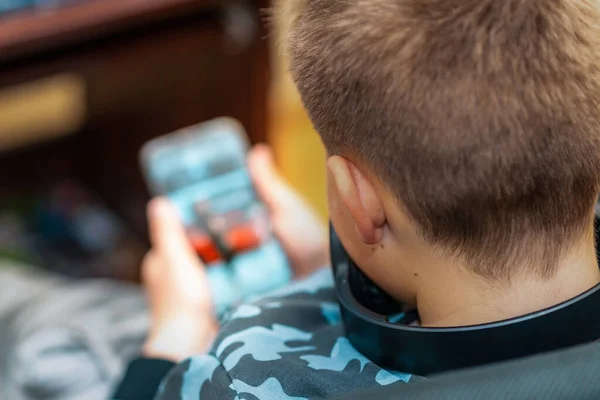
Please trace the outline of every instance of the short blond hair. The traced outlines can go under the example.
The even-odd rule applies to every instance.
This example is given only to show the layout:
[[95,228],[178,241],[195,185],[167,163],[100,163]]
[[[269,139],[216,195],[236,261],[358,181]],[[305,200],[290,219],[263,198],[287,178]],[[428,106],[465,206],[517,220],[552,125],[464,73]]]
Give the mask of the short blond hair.
[[465,258],[474,271],[489,278],[506,279],[516,274],[512,266],[527,260],[538,275],[551,277],[562,253],[591,226],[593,205],[600,189],[600,56],[600,15],[593,0],[283,0],[274,8],[281,19],[280,31],[295,82],[314,125],[330,154],[353,155],[367,163],[396,194],[399,201],[427,240]]

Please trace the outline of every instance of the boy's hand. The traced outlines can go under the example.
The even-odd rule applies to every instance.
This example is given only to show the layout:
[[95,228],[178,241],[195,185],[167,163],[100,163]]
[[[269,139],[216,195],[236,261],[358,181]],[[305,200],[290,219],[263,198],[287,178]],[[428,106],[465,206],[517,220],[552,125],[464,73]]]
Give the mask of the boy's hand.
[[269,147],[265,145],[257,145],[250,152],[248,160],[249,169],[257,191],[262,200],[268,208],[274,232],[282,245],[293,266],[297,277],[302,277],[329,263],[328,233],[325,227],[319,220],[314,211],[284,179],[278,172],[275,166],[272,153]]
[[[218,330],[218,323],[215,318],[209,285],[204,266],[191,246],[184,228],[175,210],[166,199],[156,198],[148,206],[148,216],[152,249],[143,261],[142,273],[149,300],[152,317],[151,329],[143,350],[145,356],[180,361],[192,355],[207,352]],[[251,175],[260,196],[269,210],[273,228],[292,263],[297,277],[304,276],[329,263],[328,237],[326,229],[312,210],[278,173],[275,167],[272,154],[268,146],[258,145],[250,152],[248,161]]]
[[152,248],[145,258],[142,267],[143,279],[149,300],[152,319],[150,333],[143,350],[145,357],[168,359],[177,362],[195,354],[205,353],[209,348],[218,330],[218,324],[214,316],[211,294],[205,268],[191,246],[183,226],[175,210],[166,199],[157,198],[150,203],[148,209],[149,228]]

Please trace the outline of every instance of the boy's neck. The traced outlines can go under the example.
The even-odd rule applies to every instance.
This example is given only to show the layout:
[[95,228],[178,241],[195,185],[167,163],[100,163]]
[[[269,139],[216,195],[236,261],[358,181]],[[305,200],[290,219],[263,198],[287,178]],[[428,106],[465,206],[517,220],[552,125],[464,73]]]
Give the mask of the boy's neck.
[[554,306],[577,296],[600,283],[600,271],[597,260],[593,240],[587,240],[578,246],[574,246],[573,251],[564,258],[553,277],[549,279],[522,276],[514,280],[513,284],[505,285],[488,281],[459,267],[450,265],[439,266],[436,271],[448,271],[432,279],[425,280],[417,292],[417,305],[423,326],[442,327],[474,325],[512,318]]

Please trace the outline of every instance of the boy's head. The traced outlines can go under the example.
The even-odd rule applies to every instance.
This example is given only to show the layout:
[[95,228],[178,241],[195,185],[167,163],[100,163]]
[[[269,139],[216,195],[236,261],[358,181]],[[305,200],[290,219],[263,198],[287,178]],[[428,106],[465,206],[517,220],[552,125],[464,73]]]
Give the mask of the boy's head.
[[386,289],[385,281],[400,278],[408,283],[395,294],[409,302],[412,298],[410,279],[417,278],[425,264],[446,259],[486,279],[508,282],[517,275],[530,274],[542,278],[552,277],[562,256],[577,244],[592,237],[593,206],[600,187],[600,17],[593,0],[284,0],[290,12],[283,42],[293,76],[309,115],[328,152],[329,203],[332,220],[344,245],[357,263]]

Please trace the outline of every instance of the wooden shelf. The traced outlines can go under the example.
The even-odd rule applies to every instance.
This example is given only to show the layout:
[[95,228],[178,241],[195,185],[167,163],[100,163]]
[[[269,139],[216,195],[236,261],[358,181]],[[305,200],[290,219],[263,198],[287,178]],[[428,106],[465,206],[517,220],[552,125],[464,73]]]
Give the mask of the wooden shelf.
[[0,61],[6,61],[22,56],[53,48],[77,44],[106,35],[129,29],[137,25],[184,15],[195,12],[204,8],[214,8],[227,2],[222,0],[91,0],[82,3],[46,10],[24,10],[13,15],[6,16],[0,19]]

